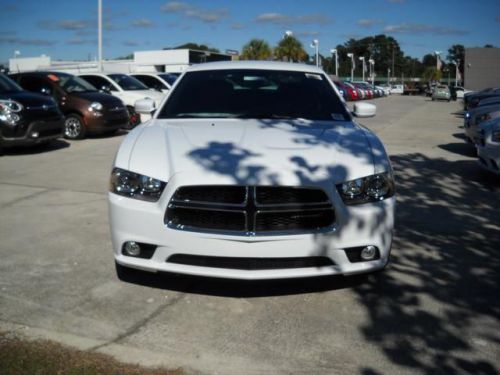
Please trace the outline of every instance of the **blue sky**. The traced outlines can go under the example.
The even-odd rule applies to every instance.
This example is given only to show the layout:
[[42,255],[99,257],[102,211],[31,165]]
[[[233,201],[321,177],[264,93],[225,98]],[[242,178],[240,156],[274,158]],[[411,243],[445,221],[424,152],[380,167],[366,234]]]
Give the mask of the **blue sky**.
[[[327,54],[330,49],[352,37],[357,38],[384,33],[396,38],[407,55],[420,58],[425,54],[435,50],[445,51],[453,44],[462,44],[468,47],[483,46],[490,43],[500,48],[500,0],[364,0],[337,1],[317,0],[237,0],[187,1],[127,0],[103,0],[104,16],[104,58],[114,58],[139,50],[161,49],[189,42],[203,43],[221,50],[232,49],[240,50],[243,45],[252,38],[263,38],[274,47],[287,29],[291,30],[309,50],[310,41],[315,38],[319,40],[321,53]],[[96,51],[97,0],[52,0],[48,1],[32,0],[0,0],[0,61],[7,61],[18,49],[24,58],[46,54],[55,59],[80,59],[95,58]]]

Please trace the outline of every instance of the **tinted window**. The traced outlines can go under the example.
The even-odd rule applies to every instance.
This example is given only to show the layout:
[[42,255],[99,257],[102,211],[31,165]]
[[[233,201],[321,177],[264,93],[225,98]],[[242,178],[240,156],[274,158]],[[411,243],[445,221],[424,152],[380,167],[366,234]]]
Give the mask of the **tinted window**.
[[168,89],[165,84],[155,77],[146,75],[136,75],[133,77],[139,80],[148,87],[151,88],[156,89],[160,88],[161,89]]
[[106,88],[111,90],[113,87],[111,83],[109,81],[102,77],[98,76],[85,75],[80,77],[84,79],[84,80],[88,82],[98,89],[102,90]]
[[130,76],[123,74],[109,74],[108,76],[124,90],[128,91],[129,90],[146,90],[149,88],[148,87],[138,80]]
[[[77,76],[69,75],[59,75],[49,74],[48,78],[56,82],[62,89],[68,93],[89,92],[93,92],[98,90],[94,86],[83,79]],[[58,79],[53,78],[55,75]]]
[[0,91],[1,93],[22,91],[22,88],[13,81],[4,75],[0,73]]
[[349,120],[350,116],[341,100],[323,74],[299,72],[266,70],[216,70],[193,72],[187,73],[177,85],[162,109],[159,118],[251,118],[264,119],[283,118],[287,119],[301,118],[313,120]]
[[34,76],[28,75],[26,76],[21,76],[19,81],[21,86],[25,89],[29,91],[40,93],[44,90],[46,89],[50,89],[51,88],[51,84],[43,79],[37,76]]
[[159,74],[159,76],[163,78],[170,86],[172,86],[176,80],[180,75],[180,74],[169,73],[165,73],[163,74]]

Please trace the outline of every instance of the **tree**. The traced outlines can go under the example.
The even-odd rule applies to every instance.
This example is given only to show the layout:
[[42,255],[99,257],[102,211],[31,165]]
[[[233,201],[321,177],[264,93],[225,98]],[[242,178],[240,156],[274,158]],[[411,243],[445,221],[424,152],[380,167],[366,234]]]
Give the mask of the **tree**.
[[275,49],[275,57],[280,60],[299,62],[307,61],[308,55],[304,49],[301,42],[293,36],[286,36],[280,41]]
[[268,43],[261,39],[253,39],[243,46],[242,53],[240,57],[243,60],[268,60],[272,55],[272,51]]
[[463,77],[464,67],[465,53],[465,49],[463,45],[458,44],[456,45],[452,45],[452,46],[448,51],[447,59],[451,64],[455,61],[459,60],[459,66],[458,68],[462,77]]
[[439,70],[435,67],[426,67],[423,73],[423,77],[422,77],[425,82],[438,81],[440,81],[442,74],[440,70]]

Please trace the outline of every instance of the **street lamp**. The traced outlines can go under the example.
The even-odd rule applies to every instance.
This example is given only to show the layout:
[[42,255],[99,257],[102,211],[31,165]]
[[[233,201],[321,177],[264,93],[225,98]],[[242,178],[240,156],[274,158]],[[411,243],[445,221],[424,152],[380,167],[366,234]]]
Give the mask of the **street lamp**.
[[355,67],[354,60],[354,54],[352,53],[348,53],[347,56],[351,58],[351,83],[353,80],[353,75]]
[[460,62],[460,61],[458,58],[457,60],[452,62],[455,66],[456,67],[455,72],[455,86],[459,85],[458,84],[458,69]]
[[358,60],[362,61],[362,78],[363,76],[362,80],[365,81],[365,72],[366,68],[365,63],[365,58],[366,57],[362,56],[358,58],[360,59]]
[[436,69],[439,70],[439,63],[441,51],[434,51],[434,53],[436,56]]
[[337,49],[331,49],[330,52],[335,55],[335,74],[338,79],[338,56]]
[[314,39],[311,44],[311,47],[314,48],[315,48],[316,60],[316,66],[319,67],[319,43],[318,39]]
[[373,86],[374,84],[374,76],[375,72],[374,68],[375,62],[372,58],[369,59],[370,69],[370,73],[372,84]]

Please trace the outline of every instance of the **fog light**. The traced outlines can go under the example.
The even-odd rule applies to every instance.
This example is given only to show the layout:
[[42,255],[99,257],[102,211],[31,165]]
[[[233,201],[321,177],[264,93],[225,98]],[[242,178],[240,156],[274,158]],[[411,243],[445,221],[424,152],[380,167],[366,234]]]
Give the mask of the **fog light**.
[[371,260],[372,260],[376,257],[377,253],[377,248],[374,246],[370,245],[363,248],[360,255],[362,259],[366,261]]
[[31,135],[32,138],[38,138],[39,137],[39,133],[37,132],[32,132]]
[[124,251],[126,255],[137,257],[138,256],[141,254],[141,249],[139,245],[135,242],[133,241],[129,241],[125,243],[124,247]]

